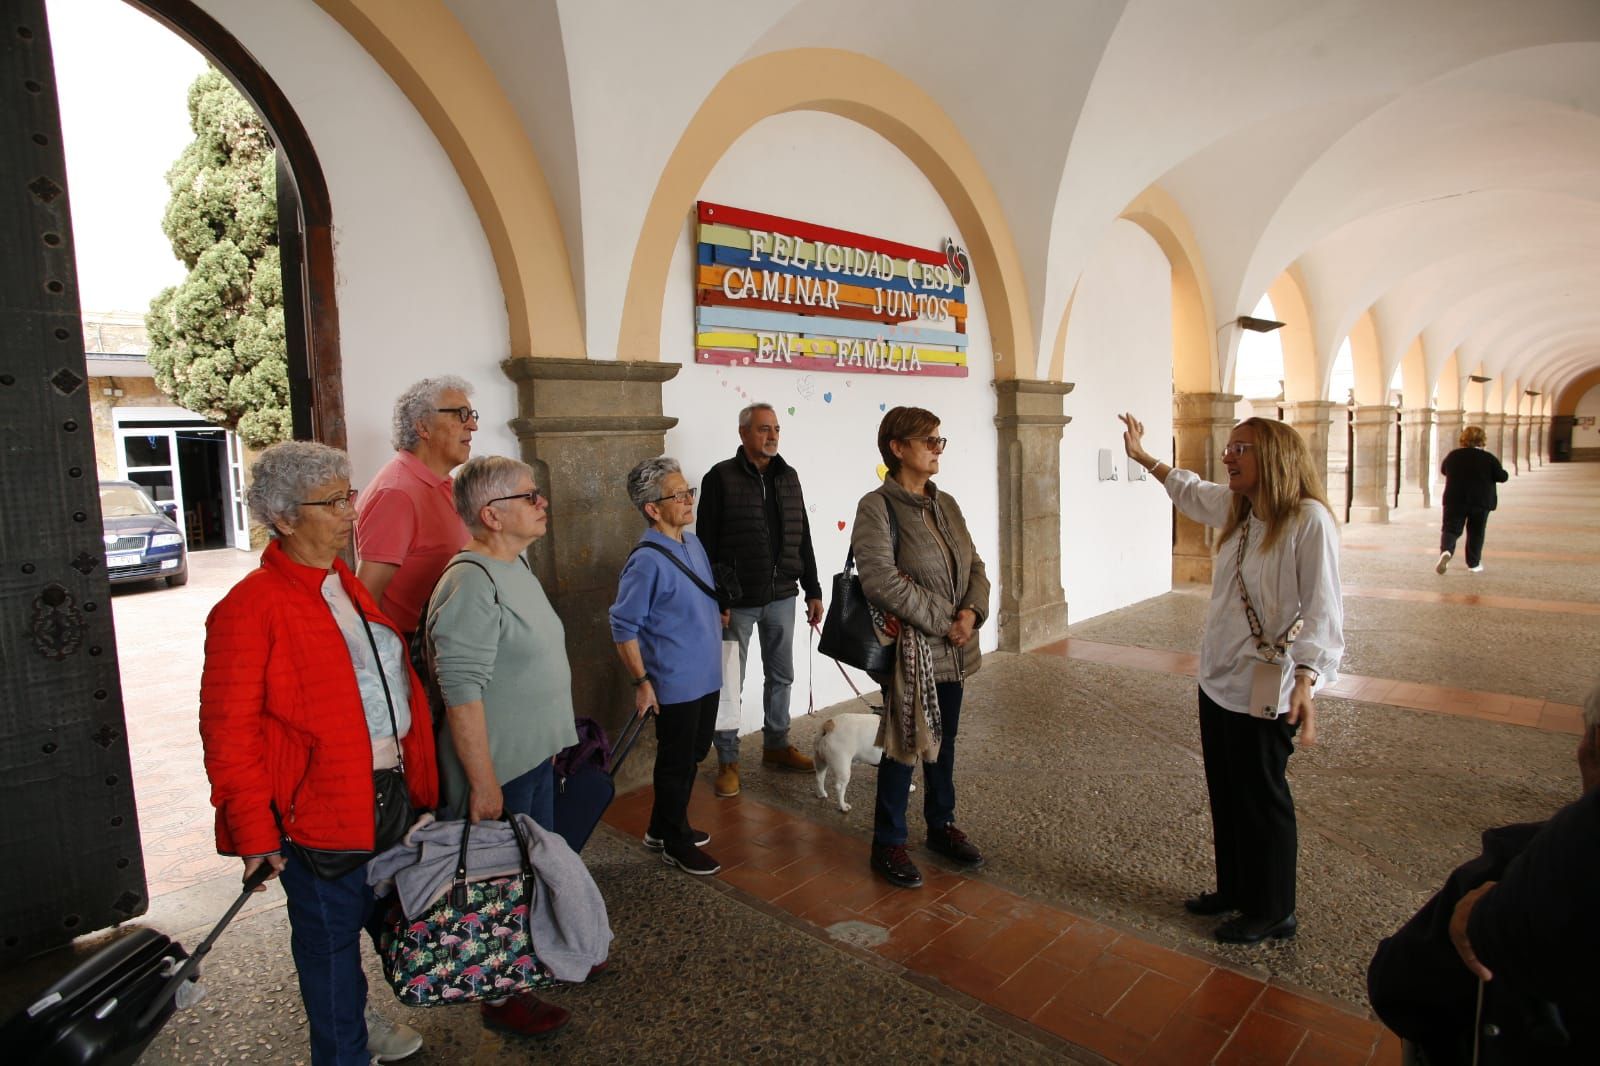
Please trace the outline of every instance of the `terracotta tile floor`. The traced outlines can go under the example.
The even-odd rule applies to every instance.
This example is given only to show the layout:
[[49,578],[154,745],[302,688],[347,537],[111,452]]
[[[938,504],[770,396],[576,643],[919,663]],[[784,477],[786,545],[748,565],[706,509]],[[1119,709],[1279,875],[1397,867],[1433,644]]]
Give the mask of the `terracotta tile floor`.
[[[1514,559],[1537,561],[1573,563],[1600,563],[1600,554],[1588,553],[1530,551],[1494,548],[1494,554],[1507,560]],[[1436,560],[1439,554],[1437,548],[1421,549],[1407,543],[1344,543],[1341,549],[1345,551],[1372,552],[1421,556],[1429,556]]]
[[[1459,715],[1573,735],[1581,734],[1582,711],[1577,706],[1505,694],[1474,691],[1446,686],[1396,681],[1345,673],[1325,690],[1328,695],[1364,702],[1379,703],[1432,713]],[[1141,669],[1194,676],[1198,665],[1198,655],[1069,638],[1037,649],[1032,653],[1116,664]]]
[[1349,585],[1343,585],[1342,592],[1345,597],[1363,597],[1405,602],[1431,603],[1584,615],[1600,615],[1600,603],[1568,600],[1542,600],[1524,597],[1432,592],[1425,590]]
[[[1214,961],[1174,950],[1009,890],[982,876],[964,876],[919,857],[926,885],[918,891],[898,890],[868,872],[865,841],[745,797],[717,801],[702,787],[690,804],[691,822],[713,836],[708,850],[724,865],[716,883],[849,952],[945,995],[960,1009],[985,1009],[1118,1063],[1397,1064],[1399,1044],[1378,1022],[1339,1006],[1220,966]],[[637,838],[646,829],[653,792],[647,787],[618,798],[605,817],[610,826]],[[641,847],[639,861],[659,861]]]

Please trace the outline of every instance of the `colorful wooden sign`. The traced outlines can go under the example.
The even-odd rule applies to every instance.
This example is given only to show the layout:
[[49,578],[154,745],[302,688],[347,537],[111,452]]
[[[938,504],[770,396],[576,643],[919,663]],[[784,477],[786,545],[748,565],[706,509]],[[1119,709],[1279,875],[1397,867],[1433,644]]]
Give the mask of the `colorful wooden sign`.
[[965,285],[970,281],[966,252],[948,240],[944,249],[921,248],[842,230],[701,201],[697,206],[696,362],[724,365],[756,366],[827,372],[905,374],[921,376],[967,377]]

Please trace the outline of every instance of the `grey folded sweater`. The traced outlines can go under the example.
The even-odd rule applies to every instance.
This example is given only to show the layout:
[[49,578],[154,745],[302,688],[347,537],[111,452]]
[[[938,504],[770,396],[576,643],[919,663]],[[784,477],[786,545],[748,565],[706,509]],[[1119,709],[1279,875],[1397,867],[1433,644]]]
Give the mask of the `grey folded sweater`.
[[[561,836],[544,830],[529,817],[518,814],[518,823],[529,842],[529,859],[535,874],[535,899],[529,901],[529,933],[536,956],[558,980],[573,982],[585,980],[593,966],[607,959],[612,936],[604,900],[583,862]],[[374,857],[367,865],[367,883],[380,897],[396,889],[407,920],[415,920],[449,890],[458,860],[464,821],[438,821],[424,814],[401,843]],[[477,880],[520,873],[516,838],[508,822],[487,821],[471,826],[466,863],[467,877]]]

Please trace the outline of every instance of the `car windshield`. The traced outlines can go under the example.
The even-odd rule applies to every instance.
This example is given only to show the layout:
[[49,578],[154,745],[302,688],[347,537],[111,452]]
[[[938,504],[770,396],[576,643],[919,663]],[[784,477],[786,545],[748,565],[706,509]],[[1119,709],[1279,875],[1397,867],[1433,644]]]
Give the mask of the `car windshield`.
[[100,485],[100,497],[103,516],[107,518],[154,514],[158,513],[157,509],[147,496],[139,489],[125,485]]

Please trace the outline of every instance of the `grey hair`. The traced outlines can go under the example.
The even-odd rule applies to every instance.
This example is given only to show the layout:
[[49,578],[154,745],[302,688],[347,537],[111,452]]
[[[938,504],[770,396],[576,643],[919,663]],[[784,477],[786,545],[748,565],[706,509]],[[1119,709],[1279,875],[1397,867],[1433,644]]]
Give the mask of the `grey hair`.
[[330,481],[350,479],[349,457],[343,452],[322,444],[308,441],[285,441],[271,446],[261,452],[251,468],[251,480],[247,493],[247,503],[252,516],[274,539],[281,534],[275,522],[282,520],[294,526],[300,517],[300,504],[314,487]]
[[753,419],[754,413],[759,410],[773,411],[776,415],[776,410],[771,404],[763,402],[756,402],[748,405],[739,411],[738,426],[741,430],[748,429]]
[[646,504],[657,502],[661,496],[661,487],[666,477],[672,474],[681,474],[681,465],[673,458],[662,456],[643,460],[632,469],[627,478],[627,487],[629,498],[649,523],[651,517],[643,510]]
[[420,441],[418,423],[431,419],[436,412],[444,391],[459,391],[470,397],[473,388],[464,378],[454,375],[443,375],[418,381],[403,392],[395,402],[392,419],[391,443],[396,451],[413,451]]
[[511,495],[519,488],[519,483],[523,476],[534,479],[533,469],[525,463],[508,457],[492,455],[472,458],[458,470],[454,477],[453,496],[456,511],[472,532],[484,531],[480,516],[481,509],[494,499]]

